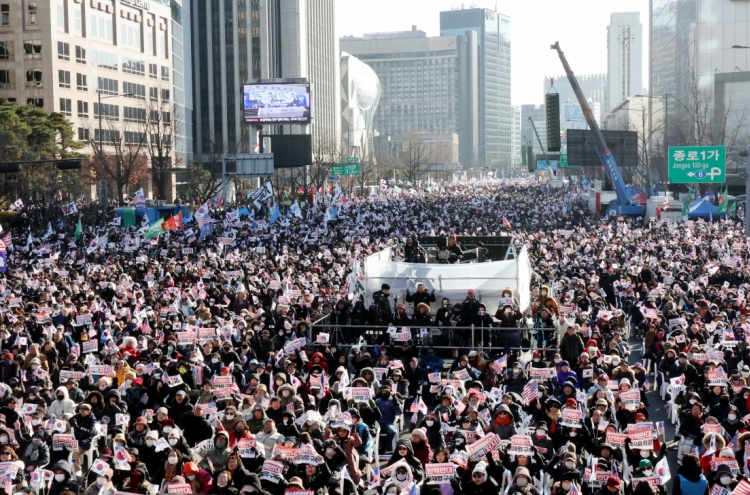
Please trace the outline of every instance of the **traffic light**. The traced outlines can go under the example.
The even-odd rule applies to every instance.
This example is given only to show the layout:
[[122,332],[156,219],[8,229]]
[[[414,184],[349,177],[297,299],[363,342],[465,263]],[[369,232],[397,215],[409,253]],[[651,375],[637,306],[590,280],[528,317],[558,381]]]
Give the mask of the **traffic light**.
[[546,119],[547,141],[547,152],[558,152],[561,150],[560,127],[560,118],[559,95],[558,93],[549,93],[545,95],[546,103]]
[[16,173],[20,171],[20,165],[16,164],[0,164],[0,173],[4,174],[5,173]]
[[82,166],[82,162],[81,159],[69,159],[67,160],[61,160],[56,162],[56,166],[58,170],[74,170],[72,169],[80,170]]

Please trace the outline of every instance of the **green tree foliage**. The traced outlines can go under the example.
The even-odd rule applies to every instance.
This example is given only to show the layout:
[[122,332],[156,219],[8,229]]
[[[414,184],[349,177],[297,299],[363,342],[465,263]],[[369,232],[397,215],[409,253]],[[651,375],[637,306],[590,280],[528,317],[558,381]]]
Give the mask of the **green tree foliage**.
[[[60,113],[48,113],[44,109],[31,106],[22,106],[7,101],[0,104],[0,163],[19,161],[72,158],[87,158],[79,150],[85,147],[86,143],[75,140],[72,124]],[[53,163],[22,165],[19,173],[0,174],[0,195],[7,201],[20,198],[25,202],[35,199],[50,199],[58,193],[64,198],[77,199],[86,187],[86,182],[80,172],[73,170],[59,171]]]

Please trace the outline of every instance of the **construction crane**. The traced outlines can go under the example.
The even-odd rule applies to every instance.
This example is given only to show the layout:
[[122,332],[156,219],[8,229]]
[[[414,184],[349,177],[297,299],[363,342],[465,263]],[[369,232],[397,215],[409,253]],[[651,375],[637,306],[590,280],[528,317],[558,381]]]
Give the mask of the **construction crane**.
[[527,119],[529,120],[539,145],[542,152],[546,167],[546,170],[551,174],[552,172],[549,160],[545,149],[542,143],[532,118],[530,117]]
[[598,154],[605,171],[613,184],[618,198],[610,203],[605,213],[609,216],[630,215],[635,216],[644,214],[644,207],[636,201],[631,200],[630,195],[614,158],[606,143],[599,127],[573,72],[570,67],[558,41],[550,48],[557,51],[572,88],[578,100],[587,123],[594,135]]

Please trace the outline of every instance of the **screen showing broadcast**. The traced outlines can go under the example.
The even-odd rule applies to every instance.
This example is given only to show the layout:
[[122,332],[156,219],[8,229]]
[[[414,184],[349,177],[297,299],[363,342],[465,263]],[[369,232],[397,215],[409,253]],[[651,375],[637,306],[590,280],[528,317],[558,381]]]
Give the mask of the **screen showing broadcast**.
[[243,104],[245,121],[249,123],[263,124],[286,123],[310,123],[313,117],[313,108],[311,100],[309,83],[280,83],[276,84],[261,84],[243,85]]

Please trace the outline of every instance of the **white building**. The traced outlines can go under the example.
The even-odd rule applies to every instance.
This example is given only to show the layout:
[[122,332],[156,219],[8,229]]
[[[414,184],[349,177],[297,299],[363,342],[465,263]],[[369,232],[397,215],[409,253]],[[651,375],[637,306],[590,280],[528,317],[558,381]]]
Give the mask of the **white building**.
[[341,56],[342,98],[341,120],[342,118],[341,139],[348,147],[359,149],[357,156],[366,156],[372,148],[373,122],[381,96],[381,85],[377,75],[368,65],[346,52],[342,52]]
[[640,13],[636,12],[612,13],[607,35],[608,59],[608,82],[606,106],[604,110],[605,114],[631,96],[643,93],[643,50],[642,27],[640,20]]
[[[99,140],[98,119],[101,111],[104,120],[102,138],[105,154],[108,149],[107,143],[123,140],[126,145],[151,139],[146,128],[148,108],[172,108],[173,97],[172,44],[172,11],[169,0],[48,0],[42,1],[8,0],[0,3],[0,98],[24,104],[32,104],[51,112],[61,112],[72,122],[76,137],[82,141]],[[98,100],[99,92],[103,96],[100,110]],[[187,102],[183,99],[181,104],[184,108]],[[181,89],[185,80],[180,79]],[[146,184],[147,195],[151,192]],[[181,2],[172,2],[178,7]]]
[[522,133],[521,110],[521,105],[516,105],[511,107],[512,117],[511,140],[512,158],[512,163],[514,167],[520,167],[522,160],[522,138],[521,140]]

